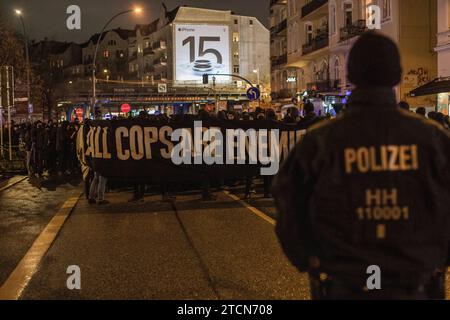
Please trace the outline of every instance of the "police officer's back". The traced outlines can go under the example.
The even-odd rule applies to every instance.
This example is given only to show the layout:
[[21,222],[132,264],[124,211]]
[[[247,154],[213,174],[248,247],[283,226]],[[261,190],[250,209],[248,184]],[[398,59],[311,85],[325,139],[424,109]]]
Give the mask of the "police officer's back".
[[[279,213],[276,231],[285,252],[294,265],[302,272],[310,272],[313,298],[353,298],[416,299],[443,298],[443,272],[449,263],[450,221],[450,138],[442,128],[424,118],[398,108],[393,88],[401,79],[400,57],[396,45],[389,39],[372,32],[363,35],[355,44],[349,56],[348,77],[355,86],[347,111],[335,120],[319,123],[311,129],[287,159],[274,182],[273,191]],[[381,290],[368,291],[367,280],[373,271],[370,266],[381,269]]]

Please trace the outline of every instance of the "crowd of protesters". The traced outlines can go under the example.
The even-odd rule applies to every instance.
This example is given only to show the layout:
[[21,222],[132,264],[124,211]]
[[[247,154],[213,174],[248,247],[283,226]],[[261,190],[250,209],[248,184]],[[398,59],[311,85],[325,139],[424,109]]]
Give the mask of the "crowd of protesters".
[[[241,112],[229,111],[209,112],[205,109],[201,109],[196,115],[179,112],[174,114],[170,117],[165,114],[151,115],[144,111],[141,111],[138,116],[139,119],[146,119],[158,122],[160,125],[175,124],[182,121],[197,120],[206,121],[212,119],[216,119],[224,121],[262,121],[266,120],[270,121],[279,122],[289,125],[302,125],[303,129],[308,127],[325,118],[316,115],[314,111],[314,105],[311,103],[306,103],[304,107],[303,116],[301,116],[299,110],[295,107],[288,109],[282,120],[273,109],[265,109],[257,108],[252,112]],[[85,180],[85,194],[91,204],[106,204],[105,193],[108,179],[95,172],[89,172],[89,168],[83,159],[83,155],[78,155],[82,164],[83,176]],[[210,191],[213,186],[220,190],[228,187],[229,184],[238,185],[239,181],[225,181],[221,180],[215,181],[206,176],[201,182],[202,196],[202,200],[207,201],[215,200],[217,198]],[[172,184],[165,183],[161,183],[161,193],[164,201],[168,201],[173,200],[177,191]],[[135,184],[133,197],[129,202],[139,202],[143,201],[147,186],[144,184]],[[243,180],[245,187],[245,198],[249,198],[257,192],[253,189],[255,177],[251,176],[246,176]],[[264,197],[270,197],[270,177],[263,177]],[[112,120],[121,119],[112,117]]]
[[[111,180],[108,187],[108,177],[103,177],[98,173],[93,171],[88,167],[83,155],[77,154],[77,133],[80,126],[78,122],[70,123],[66,121],[55,123],[51,119],[47,122],[38,121],[34,123],[25,123],[18,125],[12,124],[11,139],[13,146],[20,146],[26,155],[24,160],[29,175],[36,175],[41,177],[45,174],[51,175],[55,173],[61,175],[78,174],[82,172],[85,183],[85,194],[90,203],[106,204],[105,195],[106,188],[115,185]],[[285,114],[281,114],[272,109],[265,109],[257,108],[252,112],[241,112],[229,111],[209,112],[205,109],[201,109],[197,115],[178,113],[169,116],[165,114],[149,114],[144,111],[139,113],[138,118],[156,121],[162,125],[169,124],[175,124],[180,121],[217,119],[225,121],[272,121],[289,125],[298,125],[306,129],[324,119],[331,118],[331,115],[319,116],[312,103],[305,102],[301,111],[295,107],[288,108]],[[210,191],[213,186],[219,189],[227,188],[231,181],[212,181],[206,177],[202,182],[202,199],[206,201],[215,200],[215,196]],[[414,112],[435,121],[450,130],[449,116],[436,112],[427,113],[425,108],[419,108]],[[243,180],[245,198],[250,198],[255,194],[254,181],[260,177],[246,176]],[[164,201],[173,200],[177,191],[170,184],[162,183],[160,189]],[[130,202],[142,202],[148,185],[143,184],[135,184],[133,196]],[[270,177],[262,177],[263,197],[270,197]],[[9,141],[8,127],[4,125],[3,130],[4,145],[8,145]],[[398,106],[403,109],[409,110],[409,105],[402,101]],[[240,183],[232,180],[231,185],[238,185]],[[113,117],[112,120],[119,120],[123,117]]]
[[[443,127],[448,130],[450,130],[450,119],[449,115],[446,115],[441,112],[431,111],[427,113],[427,112],[426,108],[422,107],[420,107],[415,110],[415,113],[421,116],[425,117],[438,123]],[[399,107],[405,110],[410,111],[410,107],[408,103],[403,101],[399,103]]]
[[[47,122],[37,121],[33,123],[11,124],[11,144],[15,153],[24,154],[23,159],[25,163],[25,167],[29,175],[36,175],[42,178],[44,174],[50,175],[56,173],[62,175],[77,174],[79,171],[79,165],[77,160],[75,151],[76,141],[76,134],[79,127],[79,123],[70,123],[66,121],[57,124],[50,120]],[[9,130],[8,126],[4,126],[2,130],[4,150],[9,146]],[[13,158],[18,158],[17,154]]]

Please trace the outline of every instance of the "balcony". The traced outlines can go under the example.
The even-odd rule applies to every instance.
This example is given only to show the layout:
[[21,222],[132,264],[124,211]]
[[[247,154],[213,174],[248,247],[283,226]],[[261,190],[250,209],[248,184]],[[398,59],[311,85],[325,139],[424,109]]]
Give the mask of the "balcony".
[[153,42],[152,48],[154,51],[165,50],[167,48],[166,43],[166,42],[161,40],[159,41],[158,41],[154,43]]
[[287,0],[271,0],[270,3],[270,7],[272,7],[276,5],[287,5]]
[[441,32],[437,34],[438,40],[437,47],[440,49],[439,47],[442,47],[446,45],[450,44],[450,26],[448,31]]
[[272,35],[275,35],[287,30],[287,19],[285,19],[278,24],[274,26],[270,29]]
[[271,63],[272,67],[275,67],[286,64],[287,62],[287,53],[286,53],[276,57],[272,57],[271,59]]
[[135,71],[130,71],[128,72],[128,76],[132,78],[136,78],[137,77],[139,72],[137,71],[139,70],[133,70]]
[[306,17],[308,15],[318,9],[324,5],[328,3],[328,0],[313,0],[304,6],[303,6],[301,10],[302,12],[302,18]]
[[143,55],[145,56],[154,54],[154,52],[152,48],[150,47],[148,47],[143,50]]
[[276,100],[280,100],[283,99],[283,100],[287,99],[291,99],[296,96],[296,91],[295,89],[291,89],[283,88],[285,89],[281,89],[277,92],[272,92],[271,97],[272,95],[272,99]]
[[356,20],[358,21],[354,22],[350,25],[344,27],[340,29],[340,41],[342,42],[348,40],[352,38],[360,35],[365,32],[367,28],[366,25],[366,21],[364,20]]
[[158,75],[154,75],[153,80],[156,81],[167,81],[167,76],[164,74],[156,74]]
[[309,91],[313,91],[317,93],[327,93],[340,91],[339,90],[341,83],[339,79],[335,79],[337,80],[324,80],[311,83],[307,83],[307,90]]
[[144,69],[144,72],[147,73],[153,73],[155,71],[155,67],[152,65],[146,65]]
[[153,61],[153,66],[157,67],[162,66],[166,66],[168,61],[169,60],[165,57],[162,57]]
[[318,32],[316,37],[312,39],[309,43],[303,45],[302,48],[302,55],[306,55],[326,47],[329,45],[328,28],[325,29]]

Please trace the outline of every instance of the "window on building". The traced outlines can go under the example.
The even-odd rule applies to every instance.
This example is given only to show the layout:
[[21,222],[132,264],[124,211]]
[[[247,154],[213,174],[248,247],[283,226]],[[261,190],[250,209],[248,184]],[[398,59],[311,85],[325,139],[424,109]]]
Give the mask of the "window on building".
[[239,24],[238,23],[238,19],[235,19],[234,22],[235,25]]
[[329,71],[327,61],[323,61],[321,67],[321,68],[318,75],[318,80],[321,81],[328,80],[329,78]]
[[293,49],[292,51],[293,45],[293,41],[294,39],[292,35],[292,25],[289,25],[287,32],[288,34],[287,40],[288,39],[287,45],[288,47],[288,52],[289,54],[292,53]]
[[287,19],[287,12],[286,8],[284,8],[280,10],[280,21],[282,21],[286,19]]
[[383,20],[389,20],[391,17],[391,1],[389,0],[382,0],[382,16]]
[[109,50],[104,50],[103,53],[103,57],[107,59],[108,59],[110,54],[109,55]]
[[233,54],[233,57],[237,59],[239,58],[239,51],[235,51]]
[[294,52],[298,51],[299,47],[299,35],[295,33],[298,29],[298,24],[296,21],[293,25],[291,30],[292,34],[292,40],[293,38],[292,44],[292,48],[291,48],[293,52]]
[[233,42],[239,42],[239,33],[233,33]]
[[351,2],[347,2],[345,3],[344,4],[344,26],[351,26],[353,22],[353,5]]
[[239,74],[240,73],[240,69],[239,65],[234,65],[233,67],[233,71],[235,74]]
[[339,80],[340,78],[340,65],[338,57],[336,57],[334,64],[334,78],[335,80]]
[[297,73],[297,81],[298,87],[301,91],[306,90],[304,83],[305,83],[304,75],[304,71],[303,69],[299,69]]
[[253,20],[250,20],[249,23],[251,25],[253,25]]
[[305,26],[306,36],[306,43],[309,44],[312,42],[313,38],[313,27],[311,23],[307,23]]
[[289,16],[291,17],[295,15],[296,13],[296,0],[291,0],[293,1],[289,1]]
[[332,4],[330,10],[330,34],[333,35],[336,33],[336,28],[337,30],[336,23],[336,5]]

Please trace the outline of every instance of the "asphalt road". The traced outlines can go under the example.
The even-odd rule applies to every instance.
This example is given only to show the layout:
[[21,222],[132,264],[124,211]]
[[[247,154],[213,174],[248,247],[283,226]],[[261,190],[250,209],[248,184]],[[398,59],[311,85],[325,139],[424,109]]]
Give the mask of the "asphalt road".
[[[253,207],[276,220],[276,212],[272,199],[264,199],[260,196],[261,186],[257,185],[258,195],[243,203],[237,201],[223,192],[218,192],[218,201],[202,202],[197,192],[178,195],[176,202],[162,202],[159,195],[147,196],[145,203],[130,204],[131,192],[116,192],[106,194],[110,204],[103,206],[89,205],[83,197],[78,202],[23,292],[21,299],[256,299],[310,299],[307,276],[298,273],[287,260],[280,248],[270,219],[264,219],[254,213]],[[68,198],[77,197],[81,192],[80,182],[76,179],[67,182],[63,179],[43,182],[35,179],[20,182],[14,186],[0,193],[0,286],[6,280],[38,236]],[[69,276],[66,272],[68,267],[75,265],[81,269],[81,290],[69,290],[65,284]],[[237,187],[230,190],[233,195],[243,199],[243,187]],[[450,293],[450,279],[448,275],[447,292]]]
[[[285,258],[274,235],[273,226],[255,215],[223,193],[218,193],[219,199],[214,202],[200,202],[198,194],[179,195],[175,204],[160,202],[160,196],[148,196],[144,204],[129,204],[125,201],[130,198],[132,194],[123,192],[107,194],[111,204],[104,206],[90,206],[83,198],[78,204],[45,257],[21,299],[261,299],[309,299],[307,278],[298,273]],[[68,290],[66,286],[67,275],[66,271],[69,265],[80,266],[82,290]]]
[[[79,185],[79,180],[54,179],[51,181],[39,181],[39,179],[31,178],[33,179],[27,179],[7,189],[0,192],[0,285],[4,282],[28,250],[38,236],[62,204],[69,196],[80,193]],[[14,182],[23,177],[13,177],[8,181],[4,181],[0,187],[6,186],[10,182]]]

